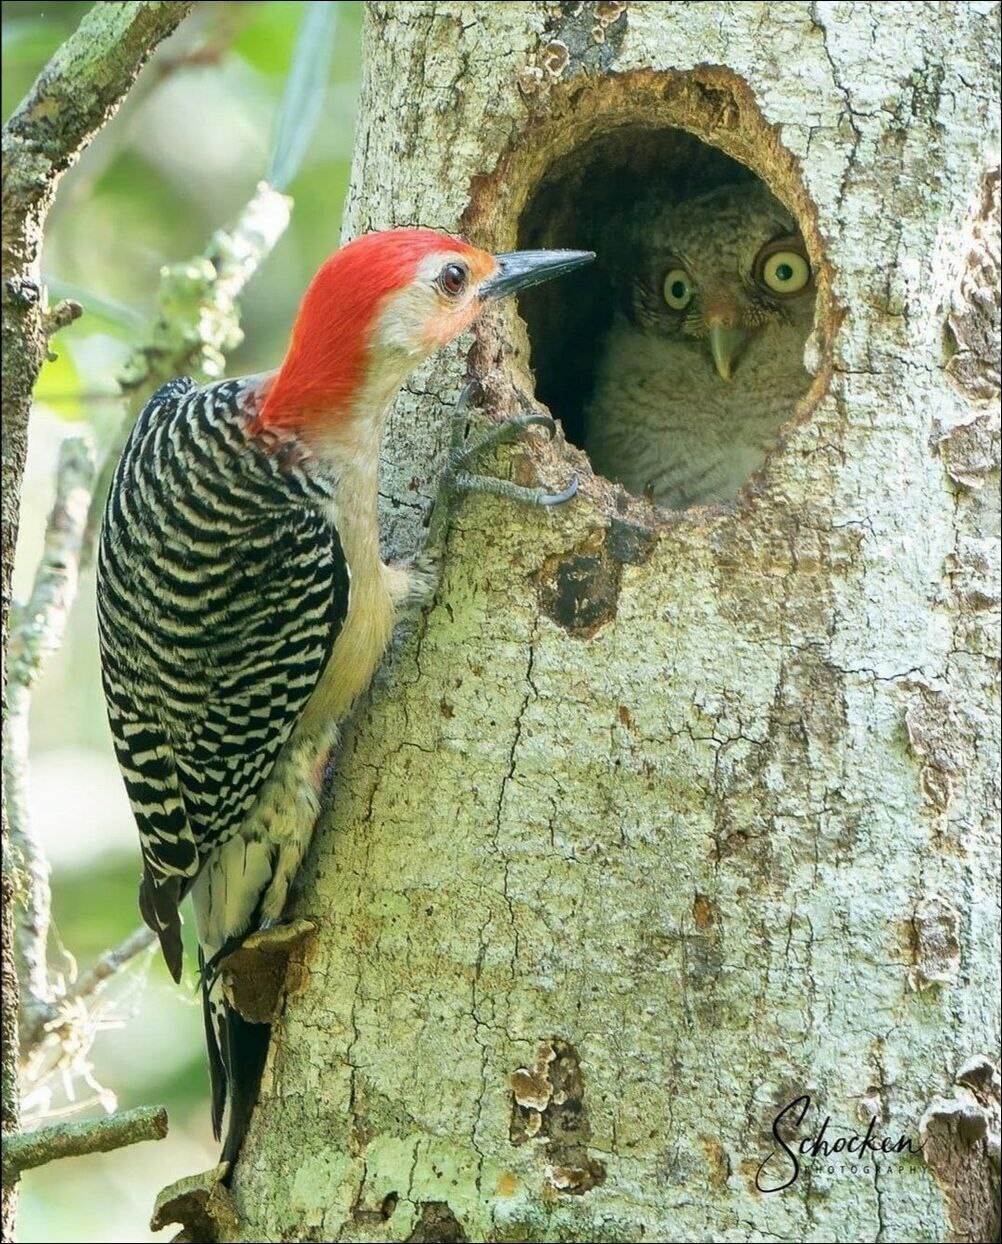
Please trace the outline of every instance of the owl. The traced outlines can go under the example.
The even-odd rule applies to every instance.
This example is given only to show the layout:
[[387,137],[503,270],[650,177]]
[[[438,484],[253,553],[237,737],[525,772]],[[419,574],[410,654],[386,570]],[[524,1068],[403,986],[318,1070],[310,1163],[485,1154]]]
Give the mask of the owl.
[[677,203],[647,202],[637,207],[604,251],[619,307],[602,348],[592,396],[585,410],[586,446],[595,469],[660,505],[674,509],[732,501],[743,483],[762,463],[811,379],[804,365],[804,348],[813,323],[815,293],[811,262],[792,215],[761,183],[731,184]]

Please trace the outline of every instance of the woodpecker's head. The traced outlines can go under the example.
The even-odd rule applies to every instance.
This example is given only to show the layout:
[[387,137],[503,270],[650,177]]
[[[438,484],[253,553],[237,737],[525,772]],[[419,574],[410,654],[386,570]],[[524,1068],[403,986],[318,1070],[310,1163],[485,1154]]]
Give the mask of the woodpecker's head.
[[694,344],[694,366],[715,368],[720,380],[730,381],[746,353],[768,349],[768,335],[763,332],[769,325],[792,324],[807,337],[813,320],[815,291],[809,255],[792,215],[760,182],[741,182],[678,203],[651,202],[642,206],[631,220],[621,266],[629,312],[633,320],[652,333]]
[[528,251],[494,256],[456,237],[417,227],[365,234],[344,246],[326,261],[310,284],[301,305],[286,358],[266,393],[261,419],[267,425],[323,435],[350,423],[379,421],[395,391],[422,360],[470,326],[487,302],[562,274],[594,259],[592,252],[562,251]]

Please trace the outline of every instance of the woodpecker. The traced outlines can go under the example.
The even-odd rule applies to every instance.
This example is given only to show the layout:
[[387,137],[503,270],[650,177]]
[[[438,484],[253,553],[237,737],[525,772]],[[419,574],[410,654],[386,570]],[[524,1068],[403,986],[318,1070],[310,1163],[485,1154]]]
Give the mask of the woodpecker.
[[[139,905],[177,982],[183,969],[179,906],[188,894],[193,899],[216,1139],[225,1134],[221,1159],[230,1173],[255,1103],[270,1027],[246,1021],[233,1004],[220,963],[250,933],[278,923],[319,812],[324,769],[342,722],[381,661],[400,610],[427,589],[427,576],[412,563],[385,564],[379,556],[378,458],[388,410],[403,381],[424,359],[468,327],[488,302],[572,270],[595,257],[588,251],[524,251],[494,256],[464,241],[429,229],[399,229],[360,236],[327,259],[305,292],[284,360],[277,371],[198,387],[187,377],[165,384],[142,410],[118,464],[104,514],[98,560],[98,616],[103,686],[116,753],[139,831],[143,865]],[[452,476],[461,486],[549,504],[566,498],[459,471],[480,451],[548,419],[529,415],[503,423],[451,458]]]

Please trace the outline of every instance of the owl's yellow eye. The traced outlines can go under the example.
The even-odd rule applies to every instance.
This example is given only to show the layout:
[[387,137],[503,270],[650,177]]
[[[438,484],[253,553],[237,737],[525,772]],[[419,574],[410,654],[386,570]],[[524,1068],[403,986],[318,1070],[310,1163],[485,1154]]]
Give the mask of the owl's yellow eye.
[[682,311],[686,309],[692,300],[694,292],[688,273],[683,268],[672,268],[666,275],[663,282],[663,295],[666,306],[675,311]]
[[759,280],[772,293],[783,295],[799,293],[807,286],[811,278],[811,267],[805,256],[797,251],[778,249],[766,255],[761,263]]

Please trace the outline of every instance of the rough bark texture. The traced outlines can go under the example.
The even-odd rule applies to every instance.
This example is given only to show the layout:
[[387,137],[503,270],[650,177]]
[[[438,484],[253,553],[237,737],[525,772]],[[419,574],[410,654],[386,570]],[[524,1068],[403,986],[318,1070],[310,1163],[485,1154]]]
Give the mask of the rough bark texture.
[[[682,127],[755,168],[798,214],[819,271],[815,385],[771,460],[733,510],[661,515],[590,474],[582,454],[566,444],[516,451],[515,471],[557,485],[582,470],[581,499],[542,517],[478,498],[454,514],[438,601],[404,643],[344,740],[331,819],[317,839],[298,913],[318,925],[318,944],[283,1011],[234,1193],[244,1240],[927,1240],[992,1238],[998,1113],[982,1058],[997,1051],[997,457],[998,176],[991,166],[997,7],[989,4],[418,4],[369,6],[364,98],[347,230],[416,222],[459,229],[500,250],[517,242],[521,211],[549,163],[623,123]],[[417,544],[467,357],[499,415],[530,382],[526,328],[509,307],[421,374],[401,398],[390,430],[384,486],[390,543],[398,553]],[[812,1101],[797,1137],[859,1133],[936,1139],[935,1153],[809,1162],[785,1192],[762,1192],[791,1172],[771,1133],[776,1113],[803,1093]],[[974,1059],[981,1088],[954,1077]]]
[[[155,46],[181,22],[191,3],[103,3],[92,6],[74,35],[60,48],[4,128],[2,213],[2,558],[0,590],[0,643],[6,655],[11,575],[17,536],[21,478],[24,466],[31,395],[51,335],[79,310],[65,303],[49,311],[38,271],[44,224],[61,176],[117,107]],[[2,1131],[14,1131],[18,1123],[17,1062],[17,986],[13,950],[14,887],[8,851],[5,807],[3,811],[2,933]],[[12,1179],[3,1192],[0,1238],[13,1238],[16,1181]]]

